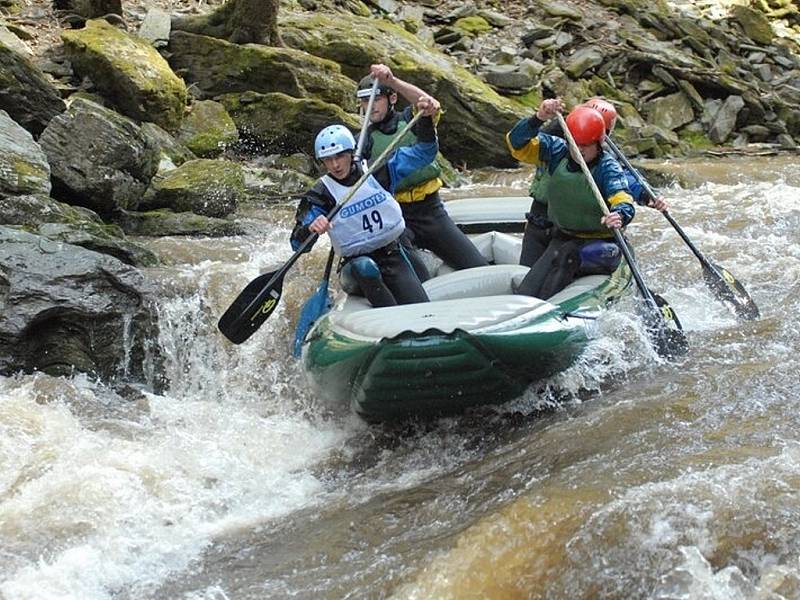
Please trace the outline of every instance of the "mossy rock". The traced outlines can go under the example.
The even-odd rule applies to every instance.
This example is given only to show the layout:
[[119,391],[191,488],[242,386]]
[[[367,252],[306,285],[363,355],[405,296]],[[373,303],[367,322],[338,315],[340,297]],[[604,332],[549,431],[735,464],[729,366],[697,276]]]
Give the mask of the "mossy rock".
[[770,44],[775,37],[775,33],[768,19],[763,13],[748,6],[738,5],[733,5],[731,8],[732,15],[745,31],[746,35],[756,42],[762,44]]
[[208,100],[195,102],[183,122],[176,138],[198,156],[206,158],[218,156],[223,151],[225,147],[234,143],[239,139],[237,127],[223,105],[218,102]]
[[686,128],[678,132],[679,139],[693,150],[697,151],[709,149],[715,146],[705,132],[701,131],[696,131]]
[[151,186],[140,204],[138,209],[168,208],[178,212],[192,212],[199,215],[218,218],[226,216],[234,212],[239,202],[245,196],[244,174],[240,166],[227,160],[196,159],[185,163],[177,168],[153,179]]
[[170,64],[209,99],[223,94],[250,91],[264,93],[279,92],[299,98],[315,97],[349,110],[355,107],[356,82],[344,76],[336,63],[296,49],[267,47],[253,44],[239,45],[210,37],[177,31],[170,36]]
[[186,162],[197,158],[197,156],[188,148],[163,129],[153,123],[144,123],[141,127],[141,132],[145,136],[147,145],[157,151],[161,159],[166,159],[175,166],[179,166]]
[[220,237],[244,234],[243,229],[237,223],[228,220],[203,216],[190,212],[174,212],[168,209],[159,209],[145,212],[129,211],[119,211],[115,216],[116,221],[128,235],[153,237],[174,236],[191,236]]
[[537,111],[543,99],[541,91],[537,89],[534,89],[522,95],[513,97],[513,99],[520,103],[523,106]]
[[453,26],[471,36],[474,36],[491,31],[492,27],[484,17],[476,15],[458,18],[453,25]]
[[111,25],[104,20],[91,20],[83,29],[69,30],[62,33],[66,54],[77,74],[88,77],[102,94],[107,98],[124,114],[139,121],[151,121],[169,131],[177,129],[183,119],[187,98],[187,91],[183,80],[173,73],[166,61],[146,40],[129,34]]
[[313,151],[313,143],[317,133],[324,127],[333,123],[341,123],[357,131],[360,125],[355,115],[344,112],[341,108],[318,99],[306,99],[296,98],[280,93],[260,94],[249,92],[244,94],[228,94],[218,98],[233,118],[243,137],[254,139],[265,146],[267,151],[288,154],[295,152],[303,152],[310,155]]
[[368,73],[370,64],[383,63],[391,67],[395,75],[418,86],[438,99],[444,110],[439,127],[439,141],[443,154],[454,162],[472,167],[489,166],[508,167],[516,165],[502,141],[502,134],[510,129],[520,116],[520,105],[501,96],[489,86],[454,60],[425,45],[422,41],[399,26],[384,20],[367,19],[349,15],[301,14],[287,14],[282,16],[281,33],[286,44],[338,63],[345,74],[356,81]]

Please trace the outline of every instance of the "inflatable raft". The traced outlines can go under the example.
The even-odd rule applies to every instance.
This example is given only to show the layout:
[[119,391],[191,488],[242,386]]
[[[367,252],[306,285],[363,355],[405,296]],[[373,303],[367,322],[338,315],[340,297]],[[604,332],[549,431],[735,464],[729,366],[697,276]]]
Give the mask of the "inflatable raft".
[[[581,277],[547,301],[513,293],[529,269],[517,264],[521,248],[521,238],[493,230],[472,237],[476,245],[493,265],[452,272],[442,265],[433,278],[423,283],[431,302],[373,309],[364,298],[342,294],[308,333],[303,348],[304,366],[318,393],[333,400],[350,402],[354,410],[368,421],[386,421],[412,416],[424,417],[457,413],[471,406],[501,403],[519,395],[531,383],[571,366],[591,338],[595,318],[631,288],[631,273],[624,263],[612,274]],[[476,199],[448,208],[454,219],[462,225],[494,199]],[[502,214],[492,216],[485,214],[469,222],[475,226],[509,224]],[[514,218],[525,212],[531,199],[520,198],[502,210],[513,210]]]

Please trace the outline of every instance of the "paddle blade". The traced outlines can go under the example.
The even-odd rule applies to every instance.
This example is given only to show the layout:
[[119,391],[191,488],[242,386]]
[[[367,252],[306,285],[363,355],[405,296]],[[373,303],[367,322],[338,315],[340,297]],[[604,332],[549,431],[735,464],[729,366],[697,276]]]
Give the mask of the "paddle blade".
[[659,311],[655,315],[650,311],[651,316],[648,325],[648,330],[658,355],[668,359],[672,359],[686,354],[689,349],[689,344],[677,315],[664,298],[655,293],[651,292]]
[[731,308],[739,318],[747,320],[755,320],[761,315],[757,306],[741,284],[729,271],[712,263],[703,266],[703,274],[707,285],[718,299]]
[[311,328],[316,321],[330,309],[331,301],[328,292],[328,279],[326,278],[316,291],[305,303],[298,318],[298,322],[296,327],[293,353],[294,357],[299,358],[302,352],[302,344]]
[[247,340],[263,323],[274,311],[280,298],[283,280],[283,273],[276,271],[263,274],[251,281],[241,292],[221,317],[218,323],[219,330],[233,343],[240,344]]

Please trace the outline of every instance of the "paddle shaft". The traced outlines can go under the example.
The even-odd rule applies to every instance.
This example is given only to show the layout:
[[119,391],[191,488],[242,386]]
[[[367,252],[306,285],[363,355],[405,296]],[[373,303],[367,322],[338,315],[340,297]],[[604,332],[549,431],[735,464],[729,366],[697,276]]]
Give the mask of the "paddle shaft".
[[370,120],[370,117],[373,107],[379,82],[376,77],[373,82],[366,110],[363,116],[363,121],[358,140],[354,157],[355,162],[359,162],[363,153],[363,149]]
[[[362,175],[337,205],[324,216],[330,222],[353,196],[363,184],[383,163],[389,156],[401,143],[405,135],[423,115],[422,112],[418,112],[406,125],[397,136],[393,139],[382,153]],[[257,308],[265,302],[275,286],[282,280],[286,273],[306,250],[317,240],[320,234],[312,233],[301,244],[297,250],[278,271],[276,271],[261,291],[247,306],[242,312],[243,317],[258,313]]]
[[[596,199],[604,215],[611,214],[594,179],[585,161],[580,153],[579,149],[562,115],[557,112],[557,118],[576,160],[581,168],[585,177],[588,181]],[[627,244],[619,230],[612,229],[615,240],[620,248],[630,268],[639,290],[649,307],[660,315],[660,310],[652,294],[646,286]]]

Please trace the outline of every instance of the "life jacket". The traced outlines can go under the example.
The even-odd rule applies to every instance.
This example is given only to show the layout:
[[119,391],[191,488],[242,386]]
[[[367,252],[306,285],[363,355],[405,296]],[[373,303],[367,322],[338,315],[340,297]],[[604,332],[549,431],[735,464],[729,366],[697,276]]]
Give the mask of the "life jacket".
[[[336,253],[344,257],[366,254],[383,247],[399,238],[405,228],[405,224],[400,206],[392,195],[380,185],[371,174],[341,209],[334,218],[329,233],[332,245]],[[338,204],[352,189],[339,183],[328,174],[320,179]]]
[[581,170],[571,171],[567,168],[569,161],[566,156],[557,165],[552,174],[546,169],[536,189],[537,198],[547,202],[548,210],[548,217],[558,228],[581,237],[610,237],[614,235],[600,223],[603,214],[591,187]]
[[[424,199],[428,195],[438,190],[442,185],[441,176],[441,168],[435,159],[434,161],[423,167],[414,171],[399,181],[395,187],[395,194],[397,201],[402,203],[413,202]],[[396,126],[393,133],[385,133],[376,128],[372,129],[370,134],[371,140],[371,156],[375,158],[381,155],[398,133],[407,124],[401,113],[397,113]],[[399,146],[409,146],[415,144],[418,138],[409,130],[404,136]]]

